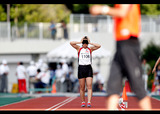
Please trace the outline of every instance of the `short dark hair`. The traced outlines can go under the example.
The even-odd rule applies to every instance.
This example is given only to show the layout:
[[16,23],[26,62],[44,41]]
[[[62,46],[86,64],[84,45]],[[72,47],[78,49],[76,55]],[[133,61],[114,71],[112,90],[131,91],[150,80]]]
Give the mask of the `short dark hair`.
[[86,35],[84,38],[84,39],[88,39]]
[[88,40],[83,40],[82,44],[88,44]]
[[23,65],[23,62],[18,63],[21,65]]
[[40,73],[42,71],[39,69],[37,69],[37,72]]

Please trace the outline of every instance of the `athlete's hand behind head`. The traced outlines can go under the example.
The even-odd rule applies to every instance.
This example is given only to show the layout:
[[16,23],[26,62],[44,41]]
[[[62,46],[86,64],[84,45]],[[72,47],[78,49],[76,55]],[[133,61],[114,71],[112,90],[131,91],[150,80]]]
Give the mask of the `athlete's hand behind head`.
[[102,11],[102,5],[95,5],[91,6],[89,10],[90,14],[95,15],[100,15]]

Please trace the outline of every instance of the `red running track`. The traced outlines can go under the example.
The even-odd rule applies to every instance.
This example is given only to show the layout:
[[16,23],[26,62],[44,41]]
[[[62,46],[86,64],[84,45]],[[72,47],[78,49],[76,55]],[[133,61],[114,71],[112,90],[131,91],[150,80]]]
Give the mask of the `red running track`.
[[[42,111],[46,110],[51,111],[70,111],[78,110],[82,111],[87,110],[104,110],[102,111],[107,110],[105,107],[105,103],[107,99],[106,97],[99,97],[93,96],[92,98],[92,102],[91,106],[92,106],[91,108],[85,107],[82,108],[81,106],[81,102],[80,97],[46,97],[34,98],[27,100],[26,100],[19,102],[10,104],[3,106],[0,107],[0,110],[8,110],[6,111],[13,110],[37,110]],[[137,97],[128,97],[128,108],[125,110],[140,110],[139,105],[138,107],[138,102],[136,98]],[[151,98],[152,106],[153,110],[160,110],[160,101],[155,99]],[[86,96],[86,100],[87,102],[87,98]]]

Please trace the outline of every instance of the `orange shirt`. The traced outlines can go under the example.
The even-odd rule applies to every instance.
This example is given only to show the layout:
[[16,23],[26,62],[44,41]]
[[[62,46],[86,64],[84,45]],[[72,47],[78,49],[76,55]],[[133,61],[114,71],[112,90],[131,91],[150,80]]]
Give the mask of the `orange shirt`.
[[[114,29],[116,41],[126,40],[130,38],[130,36],[138,37],[141,29],[141,21],[140,6],[139,4],[131,4],[128,10],[128,11],[127,15],[123,18],[118,17],[114,17],[114,22],[115,20],[114,25],[115,23],[114,28]],[[117,8],[120,7],[120,4],[115,4],[116,9]]]

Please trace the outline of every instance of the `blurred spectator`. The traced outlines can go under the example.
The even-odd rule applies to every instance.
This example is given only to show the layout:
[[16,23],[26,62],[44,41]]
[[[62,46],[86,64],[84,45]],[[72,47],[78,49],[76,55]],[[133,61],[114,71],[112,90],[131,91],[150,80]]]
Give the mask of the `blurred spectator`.
[[71,86],[71,91],[75,93],[78,93],[79,91],[79,83],[78,78],[76,78],[73,74],[73,70],[70,70],[69,73],[71,84],[70,88]]
[[100,74],[99,70],[97,70],[93,73],[94,77],[93,90],[93,91],[98,92],[102,92],[103,91],[104,79],[102,75]]
[[1,83],[0,88],[0,92],[4,92],[8,93],[8,80],[9,68],[7,64],[7,61],[6,60],[2,60],[2,64],[0,66],[0,77],[1,81],[0,85]]
[[18,79],[18,83],[19,93],[27,93],[26,84],[26,79],[27,75],[26,74],[26,70],[24,66],[23,67],[23,62],[19,62],[17,67],[16,70],[16,75]]
[[41,70],[43,64],[43,60],[41,59],[39,59],[37,63],[36,61],[36,65],[37,69],[40,69]]
[[156,70],[156,72],[154,72],[154,82],[156,86],[154,92],[158,92],[156,91],[160,89],[160,66],[159,64]]
[[[48,86],[50,77],[50,73],[47,66],[45,65],[43,65],[41,69],[41,73],[40,71],[37,76],[36,77],[36,78],[38,81],[35,85],[36,88],[46,88]],[[40,70],[40,69],[39,68],[39,70]]]
[[63,80],[64,82],[63,74],[64,74],[62,69],[60,65],[57,65],[57,68],[55,72],[56,80],[56,91],[59,92],[63,92]]
[[34,61],[31,61],[30,64],[31,65],[27,67],[27,73],[29,77],[29,88],[34,88],[34,87],[35,81],[36,83],[35,77],[37,73],[37,67],[35,65]]
[[148,79],[148,77],[151,72],[151,67],[150,66],[146,61],[146,59],[143,59],[142,62],[142,77],[144,81],[145,87],[146,92],[147,91],[147,87],[148,83],[147,85]]
[[57,30],[56,32],[56,27],[53,21],[51,21],[51,24],[49,28],[51,31],[51,36],[53,40],[55,40],[56,34]]
[[50,77],[49,86],[51,87],[55,80],[53,79],[57,78],[55,76],[55,70],[54,70],[51,68],[49,68],[50,73]]
[[63,76],[62,80],[63,84],[63,92],[67,92],[68,88],[69,80],[69,70],[68,66],[66,62],[67,61],[63,59],[61,62],[62,64]]
[[61,27],[63,28],[64,36],[65,39],[68,40],[68,32],[66,24],[64,20],[61,21],[62,26]]

